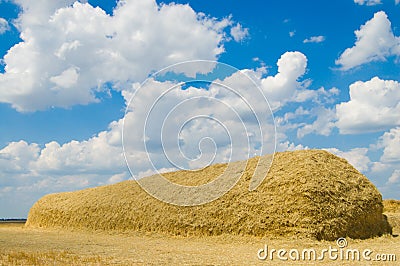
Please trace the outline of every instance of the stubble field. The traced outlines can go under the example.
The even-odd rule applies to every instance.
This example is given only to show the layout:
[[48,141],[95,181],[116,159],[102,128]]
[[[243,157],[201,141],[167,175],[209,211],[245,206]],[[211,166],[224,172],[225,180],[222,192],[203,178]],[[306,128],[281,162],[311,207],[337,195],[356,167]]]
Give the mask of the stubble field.
[[[326,252],[324,260],[304,260],[292,261],[286,253],[287,261],[280,260],[275,253],[273,259],[259,260],[257,253],[267,245],[269,250],[274,249],[284,249],[288,251],[298,248],[300,255],[303,249],[315,249],[318,257],[323,249],[338,248],[336,241],[320,241],[308,239],[296,239],[274,238],[270,239],[245,236],[234,236],[228,235],[205,237],[177,237],[159,234],[133,233],[127,233],[123,234],[113,233],[58,230],[52,229],[27,229],[20,223],[0,223],[0,265],[280,265],[284,262],[297,265],[308,265],[312,264],[327,265],[383,265],[400,265],[400,237],[396,237],[400,232],[397,222],[400,221],[400,213],[393,211],[387,214],[391,223],[396,225],[393,232],[394,236],[384,236],[366,240],[357,240],[347,239],[348,245],[345,249],[358,249],[361,253],[366,249],[372,250],[371,261],[367,261],[362,258],[358,261],[346,260],[340,260],[339,253],[337,259],[330,259]],[[397,261],[373,261],[378,254],[383,255],[395,254]]]

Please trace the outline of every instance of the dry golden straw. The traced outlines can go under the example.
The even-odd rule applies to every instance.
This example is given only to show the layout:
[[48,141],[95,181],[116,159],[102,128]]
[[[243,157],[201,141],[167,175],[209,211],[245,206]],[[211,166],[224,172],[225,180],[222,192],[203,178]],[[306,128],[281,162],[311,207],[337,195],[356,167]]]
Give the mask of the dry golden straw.
[[[249,160],[240,180],[233,189],[219,199],[201,206],[191,207],[176,206],[162,202],[150,196],[134,181],[126,181],[116,184],[72,192],[47,195],[34,204],[30,211],[26,227],[44,227],[69,228],[91,230],[160,232],[175,235],[213,235],[226,234],[264,236],[271,237],[279,236],[302,237],[329,240],[345,237],[364,239],[392,232],[383,213],[382,196],[371,182],[345,160],[325,151],[317,150],[305,150],[291,152],[276,153],[274,161],[266,178],[256,190],[249,191],[251,178],[259,158],[255,157]],[[203,184],[211,181],[224,171],[226,164],[217,164],[196,172],[182,171],[164,174],[166,178],[178,184],[187,185]],[[151,183],[152,177],[145,177]]]

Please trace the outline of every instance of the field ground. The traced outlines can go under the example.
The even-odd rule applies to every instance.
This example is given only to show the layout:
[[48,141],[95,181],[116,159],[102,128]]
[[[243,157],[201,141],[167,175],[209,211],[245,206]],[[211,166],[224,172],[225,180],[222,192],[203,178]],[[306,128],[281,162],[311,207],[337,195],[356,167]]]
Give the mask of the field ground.
[[[61,231],[45,229],[25,229],[21,223],[0,223],[0,265],[280,265],[284,262],[279,260],[275,254],[273,259],[259,260],[257,256],[258,250],[264,248],[266,243],[269,249],[284,249],[288,251],[297,248],[301,254],[302,250],[306,248],[314,248],[318,255],[324,249],[337,248],[336,242],[320,241],[305,239],[267,239],[251,237],[235,236],[193,237],[176,237],[157,234],[133,233],[126,234],[74,231]],[[369,256],[374,259],[377,254],[395,254],[397,262],[367,261],[352,262],[337,260],[330,260],[327,253],[323,261],[293,261],[289,259],[290,264],[301,265],[317,264],[322,265],[400,265],[400,236],[383,236],[378,238],[363,240],[356,240],[348,239],[348,246],[344,249],[359,249],[361,252],[366,249],[370,249],[374,252]],[[400,234],[400,228],[394,227],[394,235]],[[395,219],[400,218],[397,213],[388,218]]]

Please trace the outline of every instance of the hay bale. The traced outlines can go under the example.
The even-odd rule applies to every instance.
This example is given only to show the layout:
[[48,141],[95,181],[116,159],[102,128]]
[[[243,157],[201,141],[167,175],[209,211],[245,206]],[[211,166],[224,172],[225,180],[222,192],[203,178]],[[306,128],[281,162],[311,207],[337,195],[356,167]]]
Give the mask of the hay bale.
[[[381,194],[372,183],[345,160],[325,151],[317,150],[305,150],[290,152],[276,153],[273,164],[266,178],[256,190],[249,191],[250,180],[258,161],[258,157],[250,159],[241,178],[234,188],[219,199],[201,206],[189,207],[176,206],[161,202],[148,195],[135,181],[126,181],[116,184],[72,192],[48,195],[36,202],[30,211],[26,226],[31,227],[54,227],[102,230],[158,232],[176,235],[209,235],[230,234],[274,237],[278,236],[315,238],[321,240],[332,240],[342,237],[346,237],[363,239],[389,233],[391,229],[382,213],[383,207]],[[165,177],[176,183],[190,185],[207,183],[225,170],[226,164],[217,164],[196,172],[183,171],[164,174]]]
[[400,213],[400,200],[388,199],[387,200],[383,200],[384,210],[384,212],[393,213]]
[[388,199],[390,200],[385,200],[383,201],[385,217],[386,215],[388,222],[392,228],[393,230],[393,234],[400,234],[400,201],[398,200]]

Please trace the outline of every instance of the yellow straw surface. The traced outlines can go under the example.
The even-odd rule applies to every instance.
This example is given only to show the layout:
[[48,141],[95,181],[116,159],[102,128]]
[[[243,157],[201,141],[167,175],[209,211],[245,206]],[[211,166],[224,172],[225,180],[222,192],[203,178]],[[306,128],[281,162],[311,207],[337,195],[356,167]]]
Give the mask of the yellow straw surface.
[[[342,237],[365,239],[391,232],[391,228],[382,212],[383,208],[382,197],[376,187],[363,175],[345,160],[325,151],[317,150],[304,150],[300,151],[276,153],[270,171],[257,190],[249,191],[252,176],[260,157],[251,158],[242,172],[242,176],[234,188],[220,198],[207,204],[193,207],[177,206],[162,202],[149,195],[133,180],[111,185],[71,192],[47,195],[34,204],[30,211],[26,227],[63,228],[91,230],[159,232],[174,235],[190,235],[203,236],[226,234],[275,237],[280,236],[333,240]],[[198,171],[181,171],[163,174],[165,178],[182,185],[195,185],[208,183],[224,172],[228,165],[217,164]],[[150,184],[153,176],[145,178]]]

